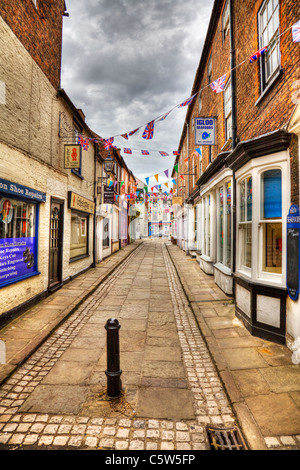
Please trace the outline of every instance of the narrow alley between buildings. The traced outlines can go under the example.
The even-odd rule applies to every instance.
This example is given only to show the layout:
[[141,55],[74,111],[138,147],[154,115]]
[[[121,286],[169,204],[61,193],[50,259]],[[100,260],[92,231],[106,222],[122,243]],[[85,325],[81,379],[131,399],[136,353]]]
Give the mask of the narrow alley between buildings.
[[[128,449],[141,450],[206,449],[208,445],[205,438],[204,425],[210,422],[233,424],[234,419],[218,376],[182,289],[165,244],[157,240],[142,243],[99,287],[47,340],[2,386],[0,403],[2,418],[0,426],[0,443],[10,446],[66,446],[75,448],[86,447],[122,450]],[[120,339],[122,394],[118,400],[109,400],[106,393],[106,337],[105,324],[109,318],[117,318],[121,324]],[[46,302],[48,307],[58,305],[63,295],[63,291],[54,298],[50,297]],[[84,282],[75,280],[69,287],[67,295],[71,295]]]

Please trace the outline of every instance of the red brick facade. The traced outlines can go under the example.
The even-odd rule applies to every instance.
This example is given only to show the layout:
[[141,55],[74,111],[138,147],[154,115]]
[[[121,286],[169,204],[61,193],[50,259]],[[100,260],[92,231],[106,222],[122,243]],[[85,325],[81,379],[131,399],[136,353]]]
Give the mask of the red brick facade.
[[[260,67],[258,61],[250,64],[249,57],[260,48],[258,40],[258,13],[264,0],[246,0],[242,2],[233,2],[233,36],[235,53],[236,95],[235,101],[237,121],[237,142],[246,141],[267,133],[283,128],[288,122],[295,107],[292,96],[295,91],[292,86],[295,81],[300,79],[300,64],[299,43],[293,43],[292,38],[291,26],[300,19],[300,3],[296,0],[280,0],[279,5],[281,69],[273,83],[264,94],[261,89]],[[199,112],[199,93],[187,112],[187,122],[189,122],[189,133],[187,138],[186,125],[183,130],[179,150],[185,149],[189,140],[189,151],[190,163],[189,168],[183,161],[183,155],[179,160],[179,175],[196,172],[195,183],[200,177],[198,164],[193,171],[192,155],[195,148],[193,121],[195,117],[206,116],[217,116],[217,145],[213,146],[211,152],[211,159],[214,160],[220,153],[231,151],[231,141],[226,142],[225,133],[224,102],[224,93],[214,94],[209,86],[208,73],[208,65],[210,57],[212,58],[212,82],[231,70],[230,55],[230,32],[224,37],[222,31],[222,17],[226,0],[215,1],[212,17],[203,51],[191,94],[197,93],[201,90],[202,107]],[[296,143],[290,147],[291,159],[291,177],[292,197],[293,201],[299,201],[299,173]],[[185,195],[184,200],[198,187],[192,184],[192,177],[185,176],[185,181],[178,179],[179,195]],[[209,166],[209,147],[202,147],[202,173]]]
[[0,0],[0,13],[2,17],[47,77],[53,86],[57,89],[60,87],[61,65],[62,33],[62,29],[63,15],[65,11],[65,0],[36,0],[37,7],[35,7],[33,0],[13,0],[15,1]]

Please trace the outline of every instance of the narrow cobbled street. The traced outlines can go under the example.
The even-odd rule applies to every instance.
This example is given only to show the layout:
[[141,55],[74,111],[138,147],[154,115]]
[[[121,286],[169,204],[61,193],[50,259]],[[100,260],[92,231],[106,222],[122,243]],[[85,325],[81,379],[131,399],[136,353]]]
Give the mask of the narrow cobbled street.
[[[143,243],[124,260],[113,272],[42,345],[34,354],[5,381],[0,390],[0,404],[2,419],[0,426],[0,448],[90,449],[141,450],[206,450],[209,445],[206,438],[205,427],[208,423],[229,426],[234,424],[234,418],[218,375],[187,300],[165,243],[160,241],[149,240]],[[106,391],[106,335],[105,324],[109,318],[117,318],[120,323],[120,352],[122,395],[117,399],[108,399]],[[73,289],[79,288],[79,281],[73,280]]]

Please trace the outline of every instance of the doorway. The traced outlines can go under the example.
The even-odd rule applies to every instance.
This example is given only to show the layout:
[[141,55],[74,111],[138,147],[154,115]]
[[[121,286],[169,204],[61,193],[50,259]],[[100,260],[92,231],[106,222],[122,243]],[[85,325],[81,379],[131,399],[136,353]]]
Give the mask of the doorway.
[[51,198],[50,219],[50,227],[49,270],[49,289],[52,290],[61,285],[62,279],[62,260],[63,238],[63,223],[64,205],[64,201],[53,198]]

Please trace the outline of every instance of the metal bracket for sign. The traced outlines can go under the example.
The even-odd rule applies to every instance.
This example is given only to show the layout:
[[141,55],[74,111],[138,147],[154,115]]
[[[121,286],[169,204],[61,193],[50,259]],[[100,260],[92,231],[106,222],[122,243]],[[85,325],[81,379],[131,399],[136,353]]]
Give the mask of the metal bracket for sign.
[[287,287],[289,296],[292,300],[296,301],[299,296],[300,280],[300,213],[298,205],[293,205],[290,209],[287,219]]

